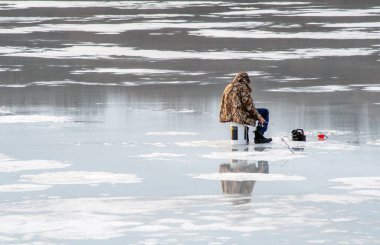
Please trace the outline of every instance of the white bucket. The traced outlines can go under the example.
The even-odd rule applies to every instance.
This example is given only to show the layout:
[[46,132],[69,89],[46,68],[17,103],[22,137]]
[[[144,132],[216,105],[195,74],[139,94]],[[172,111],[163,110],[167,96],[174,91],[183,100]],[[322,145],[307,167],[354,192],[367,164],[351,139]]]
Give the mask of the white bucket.
[[232,122],[231,124],[230,122],[230,135],[231,145],[247,145],[249,142],[248,133],[249,135],[249,127],[246,125],[236,123]]

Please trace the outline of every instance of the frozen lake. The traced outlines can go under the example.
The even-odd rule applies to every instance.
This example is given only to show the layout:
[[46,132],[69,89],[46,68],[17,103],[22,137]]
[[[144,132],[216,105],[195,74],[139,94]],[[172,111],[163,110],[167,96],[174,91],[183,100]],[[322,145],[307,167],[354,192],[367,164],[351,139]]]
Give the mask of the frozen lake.
[[[231,1],[0,1],[0,10],[0,244],[56,245],[61,244],[373,244],[380,244],[380,174],[378,157],[380,148],[380,5],[374,1],[321,1],[263,1],[252,3]],[[225,86],[240,71],[247,71],[253,81],[255,105],[270,109],[271,119],[268,135],[274,138],[273,144],[232,148],[229,143],[229,126],[218,122],[220,97]],[[295,154],[280,140],[295,128],[303,128],[307,134],[307,143],[288,142]],[[317,141],[319,131],[330,137],[324,141]]]

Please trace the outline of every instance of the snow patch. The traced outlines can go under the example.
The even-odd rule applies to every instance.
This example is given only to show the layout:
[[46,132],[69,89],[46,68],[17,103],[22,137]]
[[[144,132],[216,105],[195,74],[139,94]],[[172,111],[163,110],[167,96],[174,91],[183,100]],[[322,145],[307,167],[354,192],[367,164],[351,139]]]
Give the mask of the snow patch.
[[133,174],[123,174],[119,173],[99,172],[76,171],[68,171],[64,172],[53,172],[45,173],[34,175],[22,175],[19,180],[26,182],[30,182],[39,184],[54,185],[72,185],[76,184],[89,185],[106,183],[109,184],[119,184],[134,183],[138,183],[142,181],[142,179]]
[[97,73],[110,73],[120,75],[130,74],[135,75],[159,74],[166,74],[181,73],[185,73],[184,71],[174,70],[153,69],[131,69],[111,68],[95,68],[97,69],[88,70],[82,69],[84,70],[76,70],[71,72],[71,74],[76,74]]
[[166,136],[183,136],[198,135],[198,133],[196,132],[190,132],[174,131],[153,131],[151,132],[147,132],[144,134],[149,135]]
[[[293,33],[289,32],[275,32],[255,30],[232,30],[210,29],[199,29],[201,30],[189,31],[190,35],[215,38],[239,38],[262,39],[304,39],[327,40],[351,40],[380,39],[380,33],[376,32],[371,32],[352,30],[343,30],[320,32],[297,32]],[[240,16],[242,11],[238,11]],[[338,52],[336,56],[341,56]]]
[[42,160],[18,160],[13,158],[6,155],[0,154],[0,172],[15,172],[32,170],[51,169],[65,168],[70,166],[71,164],[59,162],[58,161]]
[[367,142],[368,145],[376,146],[380,146],[380,139],[376,140],[372,140]]
[[219,140],[217,141],[192,141],[176,142],[175,144],[182,147],[205,147],[216,148],[227,147],[231,146],[231,144],[230,140]]
[[252,5],[275,5],[282,6],[286,5],[284,6],[291,5],[307,5],[312,3],[310,2],[300,2],[284,1],[272,1],[268,2],[262,2],[252,3]]
[[136,157],[145,158],[149,160],[171,160],[179,158],[184,157],[187,155],[185,154],[181,154],[169,153],[157,152],[153,152],[155,153],[145,154],[141,154]]
[[36,191],[40,191],[48,189],[52,186],[48,185],[43,185],[25,184],[12,184],[10,185],[0,185],[0,192],[25,192]]
[[285,87],[272,89],[268,89],[267,91],[276,92],[281,92],[300,93],[318,93],[331,92],[350,91],[353,89],[348,86],[340,85],[327,85],[323,86],[316,86],[296,87]]
[[[225,60],[227,56],[228,59],[257,60],[277,60],[300,59],[308,59],[324,57],[335,57],[366,56],[376,53],[377,49],[365,48],[319,48],[297,49],[293,49],[273,51],[269,51],[253,50],[248,52],[231,50],[216,51],[212,50],[199,52],[191,51],[150,50],[130,47],[92,45],[75,45],[70,47],[50,49],[48,50],[36,48],[15,47],[9,48],[5,47],[5,50],[0,50],[3,56],[26,57],[46,58],[57,59],[115,59],[123,57],[139,57],[147,59],[166,60],[191,59],[210,60]],[[339,36],[337,33],[333,36]],[[380,40],[380,32],[379,37]]]
[[331,182],[338,183],[342,185],[340,186],[336,186],[331,188],[338,189],[350,190],[367,189],[379,189],[380,191],[380,179],[379,175],[374,177],[355,177],[341,178],[337,178],[329,180]]
[[1,106],[0,109],[0,116],[3,115],[10,114],[14,114],[11,110],[3,106]]
[[152,142],[150,143],[143,143],[144,145],[148,145],[158,147],[165,147],[166,145],[166,144],[159,142]]
[[56,116],[36,115],[6,115],[4,116],[0,116],[0,123],[6,124],[21,123],[43,123],[47,122],[52,123],[62,123],[70,121],[70,119],[66,117],[60,116]]
[[326,27],[341,28],[379,28],[380,26],[380,22],[361,22],[359,23],[331,23],[322,25],[322,27]]
[[149,9],[155,9],[153,10],[162,9],[172,9],[192,7],[213,6],[227,6],[231,5],[225,2],[217,1],[167,1],[169,2],[151,1],[148,2],[144,1],[73,1],[20,1],[22,2],[14,1],[2,1],[2,6],[1,4],[0,9],[7,10],[18,9],[41,8],[105,8],[128,9],[134,10]]
[[366,91],[375,92],[380,92],[380,86],[366,86],[368,87],[364,87],[362,90]]

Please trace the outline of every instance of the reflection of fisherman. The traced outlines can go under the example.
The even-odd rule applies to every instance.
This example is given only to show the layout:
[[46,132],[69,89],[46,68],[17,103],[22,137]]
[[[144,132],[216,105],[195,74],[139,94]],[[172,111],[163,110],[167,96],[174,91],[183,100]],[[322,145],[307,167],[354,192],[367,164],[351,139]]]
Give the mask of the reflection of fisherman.
[[252,90],[249,85],[250,81],[248,74],[246,72],[237,74],[233,80],[226,87],[223,93],[221,104],[220,113],[220,122],[233,122],[248,125],[255,126],[257,120],[260,123],[255,132],[255,136],[254,143],[268,143],[273,140],[270,138],[265,138],[264,134],[267,130],[269,119],[269,111],[264,108],[260,108],[256,109],[251,95]]
[[[269,167],[267,161],[258,161],[258,165],[254,164],[249,164],[245,161],[236,160],[230,164],[221,164],[219,171],[221,173],[237,173],[241,172],[250,173],[269,173]],[[254,187],[256,181],[232,181],[222,180],[221,185],[222,183],[222,189],[223,193],[230,194],[251,194]]]

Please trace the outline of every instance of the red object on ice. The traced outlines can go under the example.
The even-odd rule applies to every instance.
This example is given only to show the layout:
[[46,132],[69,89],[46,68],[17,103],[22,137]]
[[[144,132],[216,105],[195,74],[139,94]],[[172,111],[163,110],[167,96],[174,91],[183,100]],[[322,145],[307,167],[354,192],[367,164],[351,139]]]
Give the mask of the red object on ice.
[[318,140],[321,141],[322,141],[328,138],[325,134],[321,133],[319,133],[318,136]]

